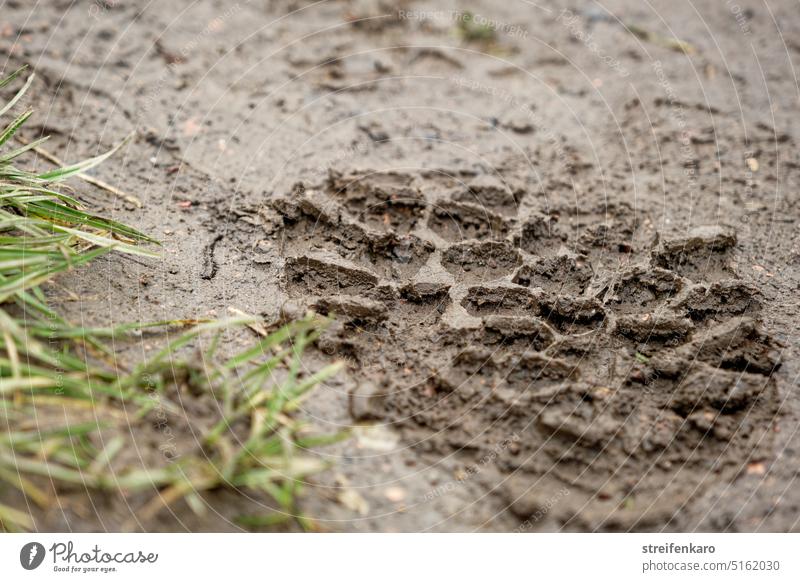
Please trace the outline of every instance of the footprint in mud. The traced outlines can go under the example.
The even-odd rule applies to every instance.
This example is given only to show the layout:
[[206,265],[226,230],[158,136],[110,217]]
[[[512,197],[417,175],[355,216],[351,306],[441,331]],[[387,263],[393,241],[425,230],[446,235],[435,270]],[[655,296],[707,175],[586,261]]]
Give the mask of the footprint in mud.
[[[424,392],[403,391],[396,398],[386,417],[397,420],[411,439],[427,440],[429,452],[443,455],[456,453],[469,458],[489,454],[488,444],[513,434],[518,437],[516,449],[501,452],[497,461],[501,493],[510,510],[523,521],[540,511],[542,503],[565,487],[571,494],[548,513],[557,527],[582,530],[598,528],[609,530],[649,529],[667,523],[672,516],[661,503],[666,496],[673,511],[692,500],[708,483],[735,478],[748,458],[765,453],[778,400],[772,373],[779,365],[779,348],[754,319],[735,315],[755,312],[752,289],[735,281],[696,284],[668,269],[643,265],[625,272],[602,300],[565,293],[561,300],[520,287],[486,286],[472,287],[461,302],[468,313],[482,318],[481,334],[464,334],[463,342],[480,343],[493,351],[491,391],[482,384],[473,397],[469,387],[479,375],[475,369],[458,379],[465,385],[456,390],[460,400],[449,399],[429,405]],[[505,359],[514,354],[536,354],[542,365],[518,373]],[[400,413],[421,409],[428,418],[444,418],[443,425]],[[576,276],[572,293],[585,287],[585,277]],[[545,373],[549,365],[560,371],[555,382]],[[708,291],[712,289],[722,292],[712,298]],[[543,496],[542,487],[552,488]]]
[[639,344],[649,345],[649,348],[640,347],[646,353],[655,346],[678,345],[684,342],[695,327],[692,321],[681,313],[669,309],[670,303],[684,287],[684,282],[680,277],[668,270],[637,265],[623,272],[605,296],[605,303],[613,308],[616,318],[616,333]]
[[548,323],[566,334],[583,333],[598,329],[602,326],[606,318],[606,312],[600,301],[594,298],[571,296],[558,296],[548,295],[543,299],[541,315]]
[[714,410],[726,414],[741,412],[754,404],[764,391],[768,389],[769,379],[763,375],[718,369],[708,365],[699,364],[692,367],[691,371],[687,372],[683,382],[672,394],[668,406],[682,417],[687,418],[697,411]]
[[366,261],[361,261],[385,278],[397,280],[404,280],[412,278],[428,260],[435,249],[433,244],[412,234],[400,235],[390,232],[370,240]]
[[587,287],[593,276],[592,268],[585,260],[567,255],[557,255],[559,256],[541,258],[532,263],[525,264],[514,275],[513,282],[526,287],[539,288],[556,295],[581,295]]
[[[551,403],[557,400],[579,376],[577,368],[567,361],[529,351],[518,355],[510,355],[501,360],[502,381],[495,395],[496,399],[510,407],[512,415],[524,417],[530,420],[530,411],[541,406],[547,407]],[[536,379],[535,383],[531,383],[532,378]]]
[[548,324],[539,318],[511,316],[492,315],[483,319],[482,326],[479,332],[473,341],[496,349],[500,348],[514,352],[522,352],[531,350],[538,351],[544,350],[555,342],[555,332]]
[[539,316],[541,309],[540,298],[528,289],[511,285],[497,285],[493,286],[476,286],[469,289],[461,304],[470,315],[477,316],[502,315],[510,316],[529,315]]
[[293,201],[282,199],[274,203],[278,215],[275,220],[282,233],[282,252],[286,255],[300,255],[316,251],[329,251],[370,270],[379,276],[395,280],[402,280],[413,277],[426,262],[435,249],[434,245],[411,233],[399,234],[391,230],[387,232],[372,230],[344,214],[331,198],[322,193],[303,191],[295,194]]
[[322,193],[314,191],[307,191],[303,186],[296,186],[289,196],[276,199],[271,206],[274,212],[269,222],[264,226],[270,231],[279,231],[281,236],[281,250],[283,254],[298,254],[317,249],[325,249],[334,250],[346,258],[353,259],[368,245],[366,230],[357,223],[346,218],[339,206]]
[[517,214],[519,201],[514,195],[509,187],[498,178],[494,176],[484,174],[474,179],[464,188],[456,192],[452,197],[453,201],[469,203],[486,209],[500,215],[511,217]]
[[694,329],[692,321],[686,318],[670,314],[656,313],[648,313],[641,315],[619,315],[616,324],[616,332],[622,336],[649,347],[642,347],[638,350],[649,354],[653,348],[662,346],[679,345],[685,341]]
[[646,215],[625,203],[609,203],[588,212],[581,211],[569,213],[566,221],[576,251],[591,256],[598,262],[614,257],[618,254],[631,254],[639,252],[649,244],[654,233],[649,230],[650,223]]
[[329,177],[327,186],[328,192],[332,198],[339,200],[343,207],[357,219],[372,228],[400,233],[410,232],[422,217],[426,207],[425,199],[415,186],[413,176],[400,173],[369,173],[357,172],[343,174],[332,170]]
[[629,255],[640,252],[650,244],[654,233],[650,231],[651,223],[646,216],[623,203],[608,203],[596,209],[550,208],[547,213],[533,213],[523,224],[517,239],[518,247],[536,256],[546,256],[557,254],[565,249],[590,258],[597,263],[614,262],[618,254]]
[[449,285],[444,284],[411,283],[399,288],[399,300],[393,304],[391,312],[391,320],[400,329],[438,324],[451,302]]
[[658,248],[653,251],[653,261],[656,266],[670,269],[682,276],[697,282],[703,281],[712,282],[729,278],[733,275],[733,260],[732,255],[736,242],[735,232],[730,228],[719,226],[693,228],[686,237],[664,241]]
[[649,313],[657,309],[670,299],[676,296],[683,287],[683,280],[674,273],[665,269],[636,266],[621,274],[618,281],[613,285],[613,289],[606,298],[606,302],[620,313],[628,314]]
[[756,288],[742,281],[731,279],[727,279],[708,284],[701,284],[693,286],[677,307],[685,310],[689,317],[698,322],[723,318],[738,315],[756,315],[761,309],[760,293]]
[[314,305],[314,310],[321,315],[329,315],[346,322],[347,325],[356,326],[363,328],[370,325],[378,325],[388,319],[388,310],[385,304],[379,301],[357,296],[337,295],[330,295],[320,298]]
[[508,243],[490,241],[488,242],[468,242],[455,244],[443,251],[441,261],[443,267],[454,277],[457,282],[470,283],[487,282],[510,276],[521,262],[521,258],[517,250]]
[[323,256],[316,257],[312,256],[290,257],[286,259],[285,268],[287,287],[291,292],[297,295],[303,295],[320,296],[346,294],[372,296],[378,293],[383,294],[383,290],[377,286],[378,277],[367,270],[348,265],[337,257]]
[[[683,237],[658,239],[631,209],[621,204],[610,217],[605,211],[518,215],[509,192],[496,184],[475,184],[444,202],[428,201],[409,176],[362,172],[356,180],[337,174],[323,203],[298,202],[288,211],[278,209],[288,249],[297,254],[286,259],[286,292],[293,298],[309,297],[318,312],[338,314],[335,328],[321,340],[354,363],[349,370],[358,382],[382,386],[380,400],[370,400],[369,418],[391,423],[421,455],[472,463],[490,454],[494,460],[481,477],[522,523],[546,509],[548,528],[575,530],[645,530],[668,525],[677,510],[702,494],[709,484],[735,479],[748,459],[769,454],[773,420],[779,401],[773,374],[780,366],[780,344],[762,328],[758,290],[736,278],[734,258],[736,237],[725,227],[701,227]],[[304,242],[312,220],[327,227],[313,237],[316,247]],[[386,219],[368,211],[375,201],[385,204]],[[362,366],[376,361],[383,366],[380,373]],[[355,325],[373,332],[362,336],[351,332]]]
[[431,215],[428,221],[428,228],[447,242],[458,242],[471,239],[484,240],[504,240],[508,234],[509,228],[507,223],[499,214],[478,205],[460,202],[446,202],[437,205],[431,209]]
[[567,234],[558,225],[556,216],[549,216],[538,214],[531,217],[523,224],[521,232],[516,241],[518,247],[535,256],[546,256],[555,254],[566,242],[568,238]]
[[766,375],[770,375],[777,369],[780,350],[779,344],[763,331],[759,321],[749,317],[734,317],[709,329],[675,352],[684,359],[693,358],[698,361],[705,362],[718,368]]

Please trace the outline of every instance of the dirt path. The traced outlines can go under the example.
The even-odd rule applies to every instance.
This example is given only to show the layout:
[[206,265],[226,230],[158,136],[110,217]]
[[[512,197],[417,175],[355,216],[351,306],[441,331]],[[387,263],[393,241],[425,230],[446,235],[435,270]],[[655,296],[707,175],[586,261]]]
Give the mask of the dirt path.
[[[359,424],[355,438],[331,452],[338,465],[310,491],[305,510],[329,529],[366,531],[429,530],[798,530],[800,491],[795,482],[799,446],[797,385],[800,260],[797,247],[799,94],[795,68],[800,62],[800,18],[794,1],[695,2],[511,3],[456,3],[357,1],[97,2],[9,2],[0,40],[7,67],[28,62],[36,72],[38,130],[53,136],[47,148],[69,161],[105,148],[135,129],[138,137],[96,176],[142,198],[143,209],[90,189],[92,203],[165,241],[165,260],[158,264],[106,260],[102,274],[65,276],[79,300],[63,302],[73,317],[93,321],[224,315],[232,307],[273,319],[296,316],[308,308],[339,315],[321,342],[315,359],[345,358],[349,370],[306,403],[309,419],[327,428]],[[198,524],[186,509],[151,525],[155,529],[232,529],[223,505],[219,515]],[[113,529],[116,519],[60,512],[49,519],[52,529]],[[108,504],[108,516],[130,511]]]

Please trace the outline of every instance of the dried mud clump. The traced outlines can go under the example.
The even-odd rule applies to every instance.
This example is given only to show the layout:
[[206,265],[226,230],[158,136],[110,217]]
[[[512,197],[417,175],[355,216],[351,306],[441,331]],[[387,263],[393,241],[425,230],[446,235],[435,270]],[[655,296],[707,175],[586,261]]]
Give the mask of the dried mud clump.
[[735,478],[749,458],[766,453],[779,400],[772,374],[780,365],[781,346],[761,325],[759,291],[737,278],[734,259],[737,239],[727,227],[700,227],[681,237],[660,237],[648,229],[647,217],[623,204],[609,204],[600,209],[542,212],[520,206],[520,197],[493,175],[439,187],[434,174],[363,172],[333,173],[321,191],[298,190],[273,204],[271,227],[283,240],[285,292],[291,300],[338,318],[324,341],[328,353],[349,358],[354,388],[349,407],[353,419],[389,422],[419,454],[469,463],[490,453],[495,461],[479,476],[516,518],[526,521],[548,503],[547,527],[617,530],[642,529],[670,522],[674,509],[693,502],[710,483]]

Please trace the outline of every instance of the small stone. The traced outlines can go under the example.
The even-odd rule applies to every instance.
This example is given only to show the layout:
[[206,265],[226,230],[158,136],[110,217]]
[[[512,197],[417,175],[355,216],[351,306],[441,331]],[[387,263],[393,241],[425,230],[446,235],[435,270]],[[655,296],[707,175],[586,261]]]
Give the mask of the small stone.
[[303,315],[303,311],[301,307],[296,303],[292,301],[286,301],[281,307],[280,311],[280,315],[281,321],[286,322],[294,321],[301,318]]
[[536,128],[533,120],[534,118],[534,114],[531,110],[527,110],[523,108],[516,108],[509,114],[503,117],[500,123],[505,128],[519,134],[529,134],[534,132]]
[[385,396],[385,392],[373,383],[369,382],[362,382],[349,393],[349,411],[352,418],[357,421],[378,420],[383,417],[383,404]]
[[384,493],[385,496],[389,501],[397,503],[403,501],[406,497],[406,492],[404,489],[397,487],[390,487],[385,490]]

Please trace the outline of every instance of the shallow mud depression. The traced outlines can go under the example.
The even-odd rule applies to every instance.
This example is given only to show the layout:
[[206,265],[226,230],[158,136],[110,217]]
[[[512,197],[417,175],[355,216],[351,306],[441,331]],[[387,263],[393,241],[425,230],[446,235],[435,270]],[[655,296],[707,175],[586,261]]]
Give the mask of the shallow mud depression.
[[[142,210],[97,190],[94,200],[115,216],[163,238],[163,262],[107,262],[104,273],[63,277],[84,291],[81,301],[64,301],[64,310],[87,320],[111,314],[144,321],[175,313],[202,317],[235,309],[263,316],[267,324],[301,319],[308,310],[334,318],[304,362],[310,371],[340,359],[346,368],[302,402],[302,413],[316,427],[351,430],[351,437],[321,452],[333,467],[311,480],[302,509],[325,529],[351,531],[785,531],[798,529],[797,291],[800,285],[797,228],[800,176],[797,141],[800,16],[791,1],[691,2],[401,2],[328,0],[323,2],[69,3],[11,3],[1,42],[8,63],[29,65],[37,72],[43,127],[62,159],[87,153],[134,130],[136,137],[96,175],[143,199]],[[241,501],[229,495],[200,523],[179,506],[145,526],[154,529],[231,529],[230,513]],[[62,512],[49,521],[53,528],[98,527],[88,515],[78,527]]]

